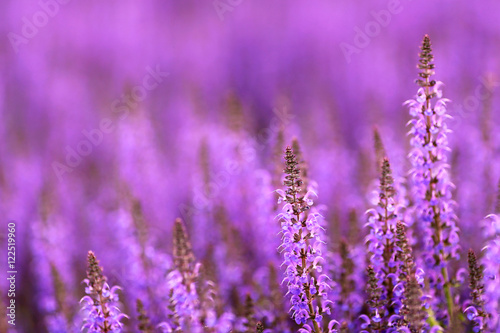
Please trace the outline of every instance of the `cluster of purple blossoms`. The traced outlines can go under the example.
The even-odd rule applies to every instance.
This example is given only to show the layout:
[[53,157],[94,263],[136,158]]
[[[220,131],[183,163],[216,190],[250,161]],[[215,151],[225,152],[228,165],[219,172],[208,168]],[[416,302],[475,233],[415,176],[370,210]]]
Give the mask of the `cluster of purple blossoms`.
[[93,252],[89,251],[88,256],[87,278],[83,281],[86,285],[85,291],[87,295],[81,299],[82,309],[85,313],[85,320],[81,330],[87,329],[87,332],[116,333],[122,332],[123,325],[120,320],[128,317],[120,311],[118,307],[119,298],[117,292],[121,288],[117,286],[110,287],[107,282],[107,278],[103,274],[102,268],[99,266],[99,262]]
[[368,266],[367,271],[368,280],[367,285],[368,305],[370,309],[369,315],[360,315],[362,332],[404,332],[413,333],[428,332],[426,321],[427,316],[424,309],[424,296],[422,292],[423,280],[423,272],[417,269],[412,256],[412,250],[409,244],[404,224],[399,220],[394,227],[391,241],[394,255],[392,267],[394,272],[387,276],[384,269],[378,274],[372,265]]
[[383,271],[384,275],[388,275],[394,272],[395,264],[393,246],[398,210],[399,206],[395,199],[396,190],[393,185],[394,181],[389,161],[386,157],[383,161],[380,181],[379,202],[376,208],[367,211],[368,219],[369,234],[366,240],[369,252],[372,254],[370,260],[376,271]]
[[[322,253],[321,226],[319,222],[321,216],[316,212],[308,212],[314,202],[309,197],[314,193],[308,192],[304,195],[300,193],[303,187],[297,160],[291,147],[287,147],[285,154],[285,181],[286,191],[280,190],[276,191],[280,194],[280,202],[284,202],[282,212],[278,216],[281,221],[282,242],[280,249],[284,256],[285,276],[284,280],[287,284],[290,296],[292,316],[297,324],[301,324],[304,332],[322,333],[323,314],[330,314],[330,302],[327,298],[327,292],[330,287],[328,283],[328,278],[325,274],[321,274],[322,268],[321,263],[324,259]],[[333,327],[334,323],[330,323],[329,330]]]
[[421,71],[417,82],[420,87],[415,98],[406,102],[410,110],[410,114],[413,118],[409,123],[412,149],[409,155],[413,168],[411,172],[413,201],[415,199],[415,220],[419,222],[416,227],[422,238],[422,247],[423,265],[426,269],[426,275],[429,281],[431,290],[435,293],[432,303],[437,306],[447,304],[447,309],[440,309],[439,317],[449,322],[453,316],[455,306],[452,294],[452,282],[448,272],[449,260],[454,259],[459,259],[459,230],[456,224],[456,217],[453,208],[455,204],[451,197],[451,191],[454,187],[449,175],[446,154],[449,150],[447,136],[450,131],[447,126],[446,121],[450,116],[446,114],[446,104],[449,100],[442,97],[441,82],[437,82],[431,78],[434,72],[433,56],[429,37],[425,36],[421,47],[420,60],[418,67]]
[[181,219],[176,219],[174,226],[174,264],[175,268],[167,277],[167,283],[170,291],[171,315],[171,325],[165,323],[161,326],[168,332],[175,331],[180,328],[195,330],[196,328],[191,327],[193,323],[197,323],[199,307],[199,301],[195,284],[197,278],[199,274],[200,264],[195,264],[195,260],[184,224]]
[[374,305],[371,317],[365,315],[361,317],[366,321],[371,322],[370,327],[389,327],[388,319],[399,312],[399,308],[401,304],[401,295],[395,295],[394,290],[397,280],[397,275],[398,265],[396,259],[397,252],[395,243],[396,223],[401,217],[401,205],[397,202],[396,191],[394,187],[394,181],[390,164],[388,159],[384,157],[381,167],[381,171],[379,195],[379,201],[377,207],[368,211],[368,222],[369,234],[366,239],[368,250],[370,254],[369,283],[369,288],[372,293],[379,289],[381,294],[375,297],[381,301],[371,301]]
[[367,286],[368,304],[371,310],[369,314],[360,316],[365,333],[371,330],[389,332],[397,332],[405,329],[411,332],[420,332],[423,327],[426,316],[422,309],[423,299],[421,288],[423,284],[422,271],[416,269],[404,222],[404,198],[398,194],[388,158],[382,158],[379,194],[379,201],[377,207],[367,212],[369,233],[366,240],[370,257],[370,265],[367,270],[368,280]]
[[[167,320],[162,322],[157,326],[164,332],[185,332],[202,333],[206,332],[221,333],[225,332],[237,325],[235,316],[231,313],[222,311],[218,314],[215,308],[217,294],[215,290],[215,285],[210,281],[206,279],[201,263],[197,262],[195,258],[186,228],[182,220],[179,218],[175,220],[173,235],[173,249],[174,268],[166,277],[166,285],[169,298],[166,312]],[[245,326],[244,322],[238,326]]]
[[425,297],[423,294],[422,289],[424,282],[424,273],[421,269],[417,269],[413,256],[412,251],[406,232],[406,227],[402,222],[398,222],[396,228],[396,240],[395,244],[396,252],[396,260],[398,263],[397,283],[394,288],[394,292],[395,296],[400,298],[394,302],[400,301],[398,314],[393,317],[399,331],[415,333],[422,332],[423,329],[429,330],[426,322],[427,316],[425,309]]
[[370,265],[367,268],[367,274],[368,278],[367,285],[367,291],[368,299],[367,303],[370,309],[369,315],[361,315],[359,319],[363,322],[361,325],[362,333],[368,333],[372,331],[379,332],[384,331],[388,329],[388,324],[383,320],[386,313],[386,308],[388,301],[383,294],[382,282],[375,271],[374,267]]

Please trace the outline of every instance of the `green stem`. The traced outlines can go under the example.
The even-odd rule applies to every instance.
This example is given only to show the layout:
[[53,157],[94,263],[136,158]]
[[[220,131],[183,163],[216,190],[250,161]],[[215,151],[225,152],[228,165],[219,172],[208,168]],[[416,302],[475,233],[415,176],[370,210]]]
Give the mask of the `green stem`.
[[430,326],[431,328],[436,326],[440,327],[440,325],[438,321],[436,320],[434,312],[430,307],[426,309],[426,311],[428,314],[427,322]]
[[454,311],[454,306],[453,299],[451,291],[449,278],[447,268],[443,267],[441,270],[444,280],[444,291],[446,299],[450,321],[451,322],[452,322]]

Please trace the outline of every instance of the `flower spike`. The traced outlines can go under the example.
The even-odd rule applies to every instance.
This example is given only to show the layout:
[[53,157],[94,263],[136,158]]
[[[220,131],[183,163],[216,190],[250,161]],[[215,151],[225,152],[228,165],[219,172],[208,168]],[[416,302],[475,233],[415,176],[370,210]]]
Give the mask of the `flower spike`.
[[484,268],[478,261],[475,253],[471,248],[468,253],[469,276],[472,304],[465,309],[467,316],[473,323],[473,331],[480,333],[488,331],[488,322],[489,314],[484,309],[485,302],[483,298],[484,290],[483,274]]
[[115,333],[120,333],[123,325],[120,321],[124,318],[128,318],[126,315],[122,314],[118,308],[118,296],[117,291],[121,288],[116,286],[110,288],[107,282],[107,278],[103,273],[102,267],[99,266],[99,262],[93,252],[89,250],[88,257],[88,262],[87,277],[84,281],[87,286],[85,289],[87,296],[83,297],[80,302],[83,306],[82,310],[86,311],[86,318],[81,329],[88,329],[88,332]]
[[188,327],[189,329],[194,330],[194,325],[199,325],[198,321],[200,313],[199,309],[200,303],[196,285],[199,275],[200,264],[195,264],[195,258],[192,249],[190,240],[183,222],[179,217],[175,221],[173,231],[173,244],[174,246],[173,253],[175,269],[168,274],[167,279],[167,284],[170,291],[170,323],[162,323],[162,325],[168,325],[177,329]]
[[299,164],[292,148],[287,146],[285,153],[285,177],[284,184],[287,188],[286,191],[280,191],[281,196],[280,201],[284,201],[283,211],[280,215],[281,221],[282,242],[280,249],[284,256],[285,276],[284,280],[287,284],[292,306],[290,310],[296,323],[309,327],[311,332],[318,333],[323,332],[321,327],[324,313],[330,313],[329,302],[326,297],[326,293],[329,287],[326,282],[326,276],[320,273],[322,269],[320,262],[324,260],[321,255],[323,243],[321,239],[322,229],[319,222],[321,217],[317,212],[310,212],[313,203],[308,194],[302,195],[303,185]]
[[[455,309],[454,298],[452,292],[452,282],[448,272],[449,260],[459,259],[459,230],[456,224],[456,218],[453,207],[455,203],[451,198],[451,191],[454,186],[451,182],[446,161],[446,154],[449,150],[447,136],[449,131],[445,120],[449,117],[446,113],[446,103],[450,101],[442,97],[441,83],[431,79],[434,72],[433,56],[430,39],[427,35],[423,39],[418,67],[420,71],[417,83],[420,87],[414,100],[410,100],[405,103],[409,106],[410,114],[413,118],[409,123],[412,149],[409,155],[412,164],[411,177],[413,181],[413,196],[415,200],[415,216],[417,223],[417,227],[423,235],[424,261],[431,288],[436,293],[433,298],[433,305],[439,309],[439,317],[446,318],[445,322],[451,322]],[[440,304],[447,304],[445,309]]]
[[379,313],[382,327],[387,322],[389,318],[397,312],[397,307],[401,304],[400,295],[394,294],[395,278],[398,267],[395,257],[395,241],[396,225],[398,218],[398,210],[401,208],[397,201],[391,167],[388,159],[384,157],[381,167],[381,171],[379,195],[379,201],[377,206],[367,212],[368,218],[369,235],[367,237],[367,243],[370,254],[370,263],[375,275],[380,279],[382,297],[388,301],[387,310]]

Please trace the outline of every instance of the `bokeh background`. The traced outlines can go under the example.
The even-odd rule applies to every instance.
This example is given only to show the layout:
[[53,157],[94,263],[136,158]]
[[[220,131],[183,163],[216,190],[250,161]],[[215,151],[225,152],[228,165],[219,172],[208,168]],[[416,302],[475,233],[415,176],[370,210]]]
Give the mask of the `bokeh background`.
[[[226,241],[227,248],[213,257],[222,259],[233,246],[243,253],[218,273],[233,272],[243,260],[254,270],[267,263],[258,261],[274,255],[275,235],[262,228],[275,204],[264,200],[279,183],[280,151],[297,136],[309,168],[309,176],[318,183],[319,203],[326,205],[331,242],[347,234],[350,211],[357,213],[361,231],[364,212],[372,203],[377,176],[373,138],[376,125],[398,178],[408,175],[406,124],[410,117],[402,103],[416,94],[418,47],[424,34],[430,35],[434,48],[437,80],[445,82],[444,95],[453,101],[449,106],[452,150],[449,157],[464,248],[481,249],[477,226],[483,217],[493,211],[500,172],[499,157],[500,5],[497,1],[283,1],[128,1],[1,1],[0,5],[0,214],[2,221],[0,236],[5,240],[7,220],[17,222],[19,332],[42,332],[38,300],[44,289],[37,281],[50,272],[50,262],[55,263],[76,298],[81,297],[87,250],[94,249],[113,280],[126,285],[123,251],[128,247],[119,221],[131,211],[141,211],[155,248],[170,254],[173,218],[183,216],[192,236],[195,253],[200,259],[207,258],[215,242]],[[229,221],[231,234],[219,233],[212,223],[222,215]],[[1,260],[2,277],[7,260]]]

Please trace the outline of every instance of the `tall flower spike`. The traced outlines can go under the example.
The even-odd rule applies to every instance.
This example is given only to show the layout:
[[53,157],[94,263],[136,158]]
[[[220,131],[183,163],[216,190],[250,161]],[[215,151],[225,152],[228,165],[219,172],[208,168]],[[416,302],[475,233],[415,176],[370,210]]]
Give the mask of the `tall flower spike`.
[[485,302],[483,298],[484,291],[483,272],[483,267],[479,264],[476,256],[473,250],[471,248],[468,253],[469,277],[472,303],[465,311],[469,320],[473,320],[473,332],[484,332],[488,331],[487,321],[489,317],[488,313],[485,312],[484,308]]
[[[451,190],[455,186],[451,183],[446,162],[446,153],[449,149],[447,138],[449,131],[446,124],[447,115],[445,105],[450,101],[442,97],[441,87],[442,83],[431,80],[434,70],[433,58],[430,40],[427,34],[423,40],[418,67],[421,71],[417,82],[420,87],[414,100],[410,100],[404,103],[409,106],[410,114],[413,118],[409,123],[412,149],[409,155],[412,166],[411,175],[413,182],[413,196],[415,200],[415,217],[423,237],[424,259],[431,290],[435,290],[437,294],[433,298],[435,307],[447,303],[447,310],[443,309],[440,317],[453,316],[454,306],[450,278],[448,274],[448,262],[452,259],[459,259],[458,250],[459,230],[456,224],[456,217],[453,210],[454,203],[451,198]],[[432,104],[434,98],[438,99]]]
[[398,251],[396,255],[396,259],[400,266],[400,273],[399,280],[405,281],[407,277],[415,273],[415,264],[413,260],[412,251],[407,239],[405,226],[402,222],[398,222],[396,228],[396,244]]
[[387,307],[387,312],[378,313],[381,317],[382,322],[387,322],[388,318],[397,312],[396,306],[401,304],[400,297],[394,295],[394,288],[397,269],[397,264],[395,260],[395,237],[398,205],[395,198],[396,193],[389,160],[385,157],[382,162],[381,171],[379,197],[379,202],[377,208],[367,211],[368,219],[369,234],[367,238],[368,249],[371,255],[370,260],[373,269],[377,277],[381,280],[383,297],[388,301]]
[[107,282],[107,278],[103,274],[102,268],[99,266],[99,262],[92,251],[89,250],[88,257],[87,279],[83,280],[86,285],[85,292],[88,294],[82,298],[80,303],[83,303],[82,310],[86,311],[86,318],[81,330],[88,329],[88,332],[117,333],[121,333],[123,324],[119,321],[127,316],[121,313],[117,306],[119,301],[117,292],[120,288],[116,286],[110,288]]
[[362,333],[375,332],[384,332],[387,328],[387,322],[381,319],[385,316],[387,302],[383,296],[383,290],[380,279],[377,276],[374,267],[370,265],[367,268],[367,274],[368,278],[366,291],[368,296],[368,300],[367,303],[370,309],[369,315],[361,315],[360,318],[363,323],[360,327],[363,329]]
[[327,276],[319,273],[323,270],[320,263],[323,259],[321,255],[322,240],[320,236],[322,228],[319,223],[321,216],[317,213],[308,213],[313,203],[309,197],[310,193],[304,195],[300,193],[303,185],[297,160],[292,148],[287,147],[285,154],[285,177],[284,184],[287,188],[286,192],[282,190],[277,190],[281,197],[279,202],[284,201],[283,212],[278,215],[281,221],[282,242],[280,249],[284,256],[283,264],[286,268],[284,282],[286,281],[291,299],[292,306],[290,310],[293,318],[297,324],[302,324],[305,331],[318,333],[322,332],[321,325],[324,313],[330,313],[330,302],[326,297],[326,292],[329,287],[326,282]]
[[407,276],[407,280],[404,294],[405,296],[403,303],[403,308],[401,311],[404,316],[404,321],[411,333],[421,333],[425,324],[426,314],[423,306],[421,286],[420,286],[416,277],[413,273],[412,275]]
[[167,275],[167,284],[170,291],[170,303],[169,308],[170,312],[169,317],[171,318],[170,323],[160,323],[164,327],[175,330],[184,329],[184,330],[196,332],[200,325],[199,321],[199,299],[196,288],[196,283],[199,274],[200,264],[195,264],[195,259],[186,229],[182,220],[179,218],[175,220],[173,234],[174,249],[173,250],[175,269]]
[[[401,300],[402,306],[399,312],[400,316],[398,323],[398,328],[405,328],[414,333],[420,333],[425,325],[425,321],[427,316],[424,309],[424,305],[422,301],[422,290],[416,275],[416,266],[413,259],[412,250],[408,242],[405,225],[398,221],[396,229],[396,244],[397,252],[395,258],[399,265],[399,269],[398,282],[395,288],[395,293],[400,293],[403,289],[403,297]],[[433,323],[436,321],[432,318]]]

